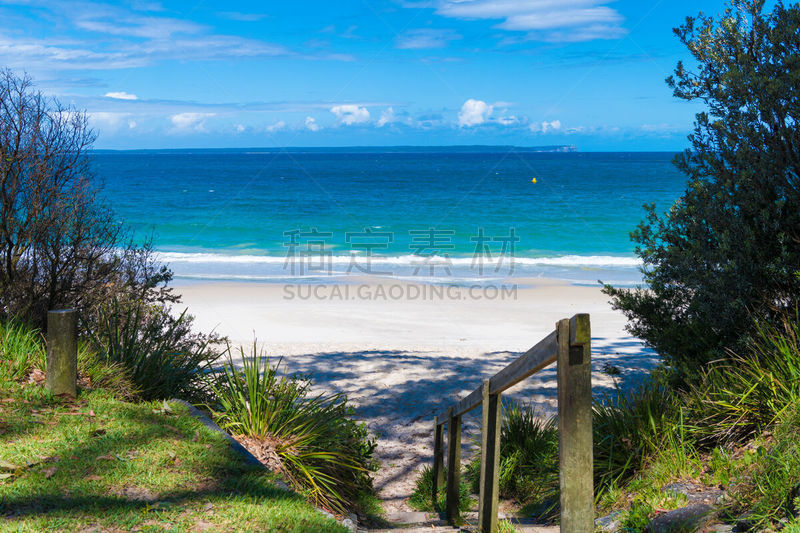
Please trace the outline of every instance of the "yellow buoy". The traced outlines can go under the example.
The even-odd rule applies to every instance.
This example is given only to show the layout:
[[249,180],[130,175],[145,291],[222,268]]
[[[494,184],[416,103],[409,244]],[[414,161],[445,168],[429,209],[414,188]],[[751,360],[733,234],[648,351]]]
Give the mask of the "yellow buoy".
[[533,179],[532,177],[531,183],[535,183],[533,184],[537,183],[537,181],[535,177]]

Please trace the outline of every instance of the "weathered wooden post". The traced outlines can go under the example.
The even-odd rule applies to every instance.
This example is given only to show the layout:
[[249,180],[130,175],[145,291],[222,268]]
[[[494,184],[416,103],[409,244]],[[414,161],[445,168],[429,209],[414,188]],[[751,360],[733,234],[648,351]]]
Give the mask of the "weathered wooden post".
[[448,431],[448,453],[447,472],[446,495],[446,519],[450,524],[455,525],[460,519],[459,507],[460,485],[461,449],[461,415],[454,416],[452,406],[449,410]]
[[556,326],[558,341],[557,366],[558,398],[558,419],[560,478],[561,531],[572,533],[590,533],[594,531],[593,463],[592,440],[591,352],[591,338],[589,314],[578,314],[569,319],[560,320]]
[[48,311],[47,320],[47,349],[46,372],[46,385],[53,395],[65,394],[75,397],[77,393],[76,387],[77,377],[77,311],[69,309]]
[[495,533],[498,529],[499,474],[500,452],[500,427],[502,402],[500,393],[490,394],[490,379],[485,379],[483,383],[482,416],[481,451],[480,491],[479,502],[479,529],[485,533]]
[[435,510],[438,497],[438,492],[445,485],[444,470],[444,424],[439,424],[438,417],[434,417],[434,445],[433,449],[432,492],[432,505]]

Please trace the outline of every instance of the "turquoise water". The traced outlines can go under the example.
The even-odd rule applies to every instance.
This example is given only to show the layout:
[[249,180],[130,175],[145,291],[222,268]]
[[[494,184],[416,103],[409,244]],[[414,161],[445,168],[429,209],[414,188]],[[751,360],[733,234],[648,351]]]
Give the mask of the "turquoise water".
[[194,279],[306,280],[310,282],[344,279],[353,274],[372,273],[401,278],[413,277],[449,282],[535,276],[564,279],[581,284],[601,280],[628,285],[640,279],[629,233],[644,216],[643,203],[654,202],[665,211],[682,193],[686,178],[671,165],[672,153],[538,153],[509,148],[439,149],[397,149],[380,149],[100,152],[93,154],[95,174],[104,182],[104,194],[120,218],[141,236],[152,234],[161,258],[170,263],[179,278]]

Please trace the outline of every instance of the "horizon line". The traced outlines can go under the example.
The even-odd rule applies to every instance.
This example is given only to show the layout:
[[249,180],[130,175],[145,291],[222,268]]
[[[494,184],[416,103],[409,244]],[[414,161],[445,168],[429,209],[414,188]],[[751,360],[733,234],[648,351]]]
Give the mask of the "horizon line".
[[564,154],[573,153],[680,153],[685,149],[643,150],[580,150],[574,145],[543,145],[523,146],[503,144],[485,144],[427,145],[399,144],[401,145],[350,145],[265,147],[261,146],[243,147],[193,147],[171,148],[92,148],[89,152],[182,152],[195,151],[252,152],[265,152],[272,153],[286,151],[357,150],[374,151],[387,150],[407,150],[430,151],[441,149],[470,151],[485,149],[490,149],[494,151],[507,150],[516,150],[543,153]]

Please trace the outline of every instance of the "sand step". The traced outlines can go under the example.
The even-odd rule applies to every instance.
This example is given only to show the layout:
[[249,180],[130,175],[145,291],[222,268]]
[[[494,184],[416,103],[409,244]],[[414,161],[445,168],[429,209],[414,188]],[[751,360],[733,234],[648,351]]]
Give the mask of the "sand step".
[[[397,512],[388,514],[384,517],[389,524],[389,527],[359,531],[374,533],[412,533],[435,532],[440,533],[473,532],[477,531],[477,513],[465,513],[463,517],[466,523],[461,527],[448,526],[442,515],[436,513],[416,512]],[[520,533],[559,533],[559,526],[544,526],[535,524],[527,520],[509,516],[505,516],[501,514],[500,518],[509,518]]]
[[434,530],[437,533],[458,533],[465,530],[456,527],[442,526],[425,526],[418,524],[413,526],[387,529],[371,529],[363,530],[372,533],[429,533]]
[[[359,533],[428,533],[432,532],[441,533],[474,533],[478,531],[476,525],[466,525],[462,527],[456,527],[436,525],[406,524],[399,527],[363,530],[359,529]],[[558,526],[538,526],[515,524],[516,530],[521,533],[560,533]]]

